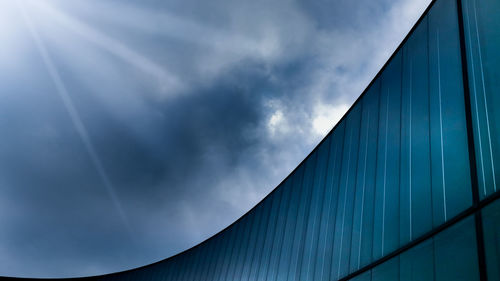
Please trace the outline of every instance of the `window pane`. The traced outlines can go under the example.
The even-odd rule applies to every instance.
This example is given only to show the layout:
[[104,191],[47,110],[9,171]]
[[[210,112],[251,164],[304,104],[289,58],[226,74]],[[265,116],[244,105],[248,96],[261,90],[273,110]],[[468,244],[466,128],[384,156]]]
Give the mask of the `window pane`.
[[[224,275],[224,272],[222,276],[223,278],[225,275],[225,279],[234,280],[234,271],[236,266],[237,258],[239,254],[242,243],[242,241],[246,218],[242,218],[244,219],[237,221],[239,222],[232,226],[232,228],[235,228],[235,235],[231,253],[228,257],[229,259],[228,267]],[[192,279],[187,279],[190,280]]]
[[464,98],[459,40],[457,8],[455,0],[442,0],[435,3],[429,14],[429,51],[430,121],[432,184],[432,197],[434,226],[441,224],[471,205],[472,200],[465,114]]
[[[192,254],[190,254],[190,259],[191,265],[188,274],[183,278],[186,280],[194,280],[196,272],[200,271],[199,270],[199,266],[203,259],[202,247],[199,246],[188,251]],[[154,273],[154,267],[151,267]],[[156,275],[152,275],[153,278]]]
[[479,280],[478,261],[477,255],[476,236],[473,217],[469,217],[459,223],[440,233],[434,238],[435,244],[435,251],[436,273],[435,280],[440,281],[452,280],[457,281],[470,281]]
[[373,259],[377,259],[393,250],[395,250],[399,243],[399,177],[400,169],[399,165],[400,157],[400,137],[401,77],[401,56],[399,52],[388,65],[381,77],[380,102],[380,114],[378,130],[377,167],[376,177],[375,198],[373,244]]
[[252,223],[255,217],[252,211],[239,222],[243,224],[243,232],[241,237],[239,241],[239,248],[237,256],[235,261],[235,265],[232,274],[228,278],[232,280],[240,280],[247,253],[249,246],[250,235],[251,231]]
[[434,240],[430,239],[405,252],[401,254],[400,263],[400,276],[401,280],[410,281],[423,281],[434,280],[434,256],[433,241]]
[[273,195],[269,196],[261,203],[262,207],[262,216],[260,222],[259,231],[256,242],[254,246],[255,247],[252,262],[251,268],[249,276],[249,280],[258,280],[259,269],[261,265],[262,254],[267,231],[270,214],[270,210],[272,206],[272,196]]
[[364,273],[357,276],[349,280],[352,281],[371,281],[371,271],[366,271],[368,272],[364,272]]
[[282,195],[281,202],[276,224],[276,229],[274,241],[272,247],[268,273],[267,280],[271,281],[276,279],[278,271],[278,265],[279,259],[281,255],[283,244],[283,240],[285,232],[285,224],[287,220],[287,216],[289,208],[290,200],[290,196],[292,193],[292,182],[290,178],[283,183],[282,190]]
[[361,115],[361,107],[359,104],[353,108],[345,119],[346,126],[344,140],[345,143],[344,148],[342,162],[342,171],[340,177],[340,190],[338,198],[338,207],[337,211],[332,270],[332,279],[339,279],[347,274],[349,270],[350,251],[351,242],[352,222],[355,186],[356,178],[357,156],[359,145],[359,130]]
[[484,197],[497,190],[500,182],[500,114],[499,108],[500,104],[500,58],[500,19],[500,2],[496,0],[463,0],[464,27],[466,42],[469,81],[476,153],[480,196]]
[[361,125],[360,130],[360,140],[359,149],[356,187],[355,208],[353,220],[353,225],[350,268],[352,272],[369,263],[372,257],[373,227],[374,192],[375,188],[376,156],[378,132],[379,112],[379,100],[380,84],[377,80],[370,88],[367,93],[363,98],[363,108]]
[[486,259],[488,280],[493,281],[500,280],[500,201],[498,200],[487,207],[482,211],[483,221],[484,241],[485,245]]
[[330,148],[330,152],[328,162],[328,171],[326,175],[326,181],[323,205],[324,214],[322,214],[321,225],[317,255],[317,260],[315,272],[315,280],[319,280],[323,281],[330,280],[330,276],[333,251],[333,242],[334,238],[336,221],[335,222],[338,204],[339,184],[341,169],[341,161],[344,142],[344,131],[345,127],[343,122],[337,126],[335,131],[329,136]]
[[283,186],[274,191],[268,198],[272,197],[272,206],[268,211],[269,217],[266,235],[262,254],[261,259],[259,264],[258,275],[259,276],[258,280],[266,279],[268,268],[269,270],[269,262],[271,254],[271,250],[274,242],[275,233],[276,229],[276,224],[281,203],[282,203]]
[[[229,234],[231,234],[227,231],[223,231],[217,238],[221,241],[217,249],[218,254],[213,268],[209,280],[218,280],[224,262],[225,254],[226,250],[228,246]],[[173,279],[177,281],[177,278]]]
[[215,250],[215,240],[217,239],[210,239],[204,243],[203,248],[206,248],[206,259],[203,264],[198,276],[197,280],[207,280],[208,270],[209,272],[209,267],[213,258]]
[[325,177],[327,170],[328,158],[330,143],[327,141],[321,144],[317,151],[317,162],[315,168],[314,179],[314,183],[311,187],[312,191],[307,221],[306,232],[302,263],[299,279],[302,280],[314,280],[314,268],[316,260],[315,255],[317,249],[319,233],[319,224],[322,213],[322,205],[320,204],[321,200],[324,196],[325,186]]
[[292,247],[291,261],[289,269],[290,278],[297,278],[299,277],[302,260],[303,257],[305,233],[307,225],[307,216],[310,203],[310,199],[312,192],[312,186],[314,178],[314,171],[317,157],[317,153],[315,151],[304,164],[305,168],[300,199],[299,203],[297,216],[295,217],[296,223],[295,234]]
[[226,238],[227,244],[223,257],[221,265],[220,270],[216,276],[216,280],[220,280],[224,277],[225,277],[228,271],[231,259],[232,254],[237,243],[237,239],[240,225],[235,225],[225,230],[226,231],[228,232],[228,237]]
[[294,173],[287,181],[291,181],[292,192],[290,202],[290,206],[288,210],[287,219],[285,229],[285,233],[283,241],[283,247],[281,251],[280,259],[278,265],[278,280],[287,280],[289,275],[289,265],[290,265],[296,227],[298,208],[299,203],[302,189],[302,182],[304,169],[304,165],[300,165]]
[[401,172],[402,202],[407,208],[401,218],[409,226],[404,228],[403,244],[423,234],[432,228],[432,209],[427,206],[432,202],[431,195],[430,158],[429,125],[429,81],[428,52],[428,20],[424,18],[403,48],[403,83],[401,124],[402,128]]
[[399,281],[399,256],[393,258],[386,262],[376,267],[372,270],[372,281]]
[[244,280],[248,280],[251,273],[254,258],[257,253],[256,249],[256,245],[258,238],[260,234],[261,222],[264,215],[262,211],[261,203],[252,210],[252,215],[254,218],[252,224],[252,230],[251,230],[249,243],[244,265],[242,270],[241,279]]

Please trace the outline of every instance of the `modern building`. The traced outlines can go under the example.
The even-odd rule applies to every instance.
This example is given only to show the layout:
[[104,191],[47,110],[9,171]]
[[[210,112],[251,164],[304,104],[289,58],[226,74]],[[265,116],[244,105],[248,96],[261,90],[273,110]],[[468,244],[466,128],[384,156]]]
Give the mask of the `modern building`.
[[435,0],[428,8],[389,60],[333,130],[287,178],[261,202],[233,224],[204,242],[171,258],[139,268],[107,275],[76,279],[81,280],[298,280],[372,280],[468,280],[500,280],[500,120],[500,0]]

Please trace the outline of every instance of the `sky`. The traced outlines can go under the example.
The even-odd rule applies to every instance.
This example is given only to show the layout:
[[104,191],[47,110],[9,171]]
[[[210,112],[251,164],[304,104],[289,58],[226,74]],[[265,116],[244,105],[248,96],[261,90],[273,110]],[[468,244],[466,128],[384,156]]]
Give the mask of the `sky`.
[[430,0],[210,0],[0,0],[0,174],[0,276],[43,277],[69,277],[103,274],[140,266],[166,258],[198,244],[232,223],[261,200],[295,168],[330,130],[367,86],[429,4]]

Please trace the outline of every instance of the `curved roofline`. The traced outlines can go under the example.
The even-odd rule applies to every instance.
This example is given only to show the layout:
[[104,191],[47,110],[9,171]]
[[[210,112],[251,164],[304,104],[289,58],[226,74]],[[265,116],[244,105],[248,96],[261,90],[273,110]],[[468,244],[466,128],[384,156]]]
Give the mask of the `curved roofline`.
[[5,276],[0,276],[0,278],[16,279],[20,280],[24,279],[39,280],[62,280],[73,279],[96,278],[133,271],[153,266],[159,263],[168,261],[197,248],[206,243],[211,239],[219,236],[241,220],[257,207],[261,204],[281,186],[282,186],[289,177],[296,172],[299,167],[305,163],[305,162],[336,129],[340,123],[344,121],[346,117],[351,111],[360,101],[362,97],[366,94],[368,90],[381,75],[395,56],[398,53],[420,23],[425,17],[436,2],[438,0],[431,0],[431,1],[424,11],[398,46],[374,77],[337,123],[298,165],[269,193],[255,205],[236,220],[218,232],[207,238],[201,242],[195,245],[172,256],[148,264],[133,268],[114,272],[97,275],[72,277],[52,278],[13,277]]

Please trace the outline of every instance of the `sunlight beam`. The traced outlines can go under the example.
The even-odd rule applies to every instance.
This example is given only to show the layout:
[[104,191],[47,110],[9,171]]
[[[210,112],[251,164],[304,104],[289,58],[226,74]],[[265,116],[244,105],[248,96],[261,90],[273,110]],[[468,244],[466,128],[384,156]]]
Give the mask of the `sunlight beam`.
[[161,66],[142,54],[133,50],[123,43],[99,31],[85,23],[58,10],[47,3],[42,1],[29,1],[37,10],[42,11],[48,14],[52,20],[56,21],[61,26],[72,31],[94,44],[98,46],[154,78],[158,82],[160,91],[164,94],[172,95],[183,89],[180,79],[165,69]]
[[78,113],[64,83],[61,78],[58,71],[53,62],[44,44],[35,27],[26,12],[21,1],[18,1],[18,8],[34,42],[39,52],[47,71],[55,86],[57,94],[63,103],[76,130],[83,143],[88,154],[105,187],[107,193],[112,201],[115,208],[130,234],[132,234],[132,230],[128,219],[122,207],[119,199],[116,194],[115,189],[110,179],[105,170],[101,160],[91,140],[87,130]]

